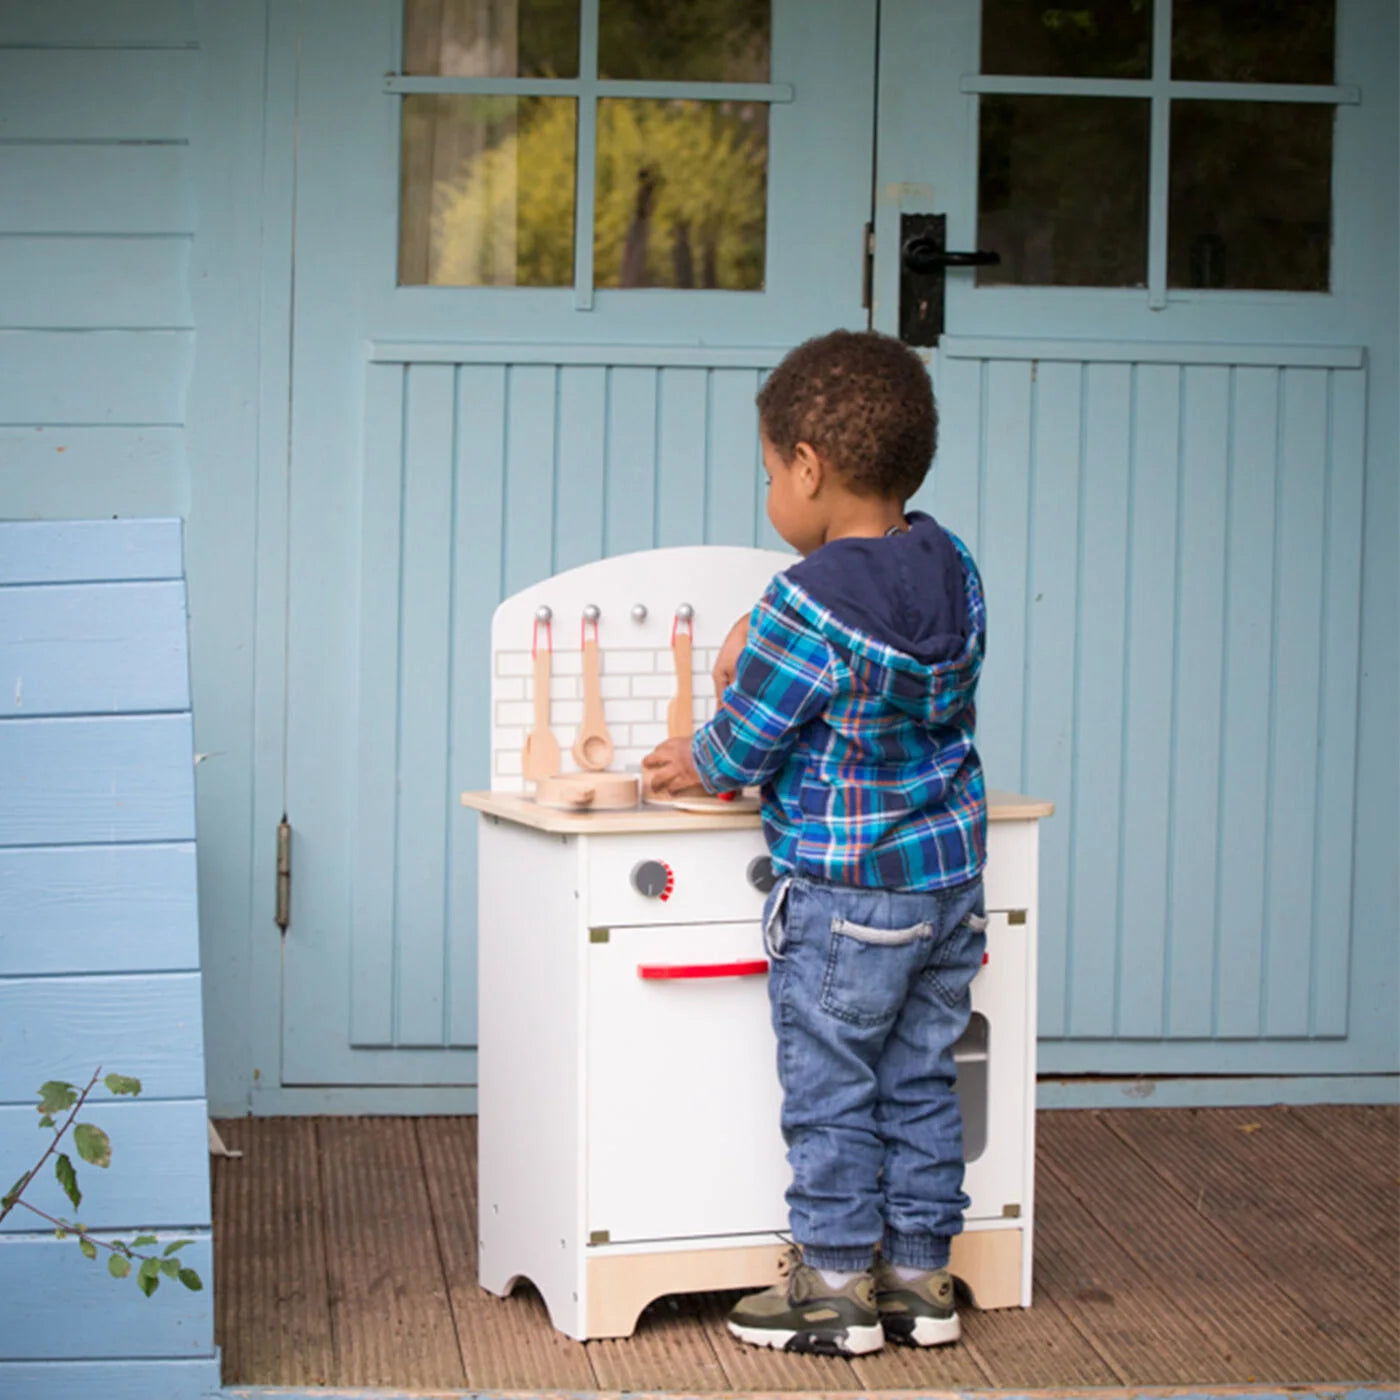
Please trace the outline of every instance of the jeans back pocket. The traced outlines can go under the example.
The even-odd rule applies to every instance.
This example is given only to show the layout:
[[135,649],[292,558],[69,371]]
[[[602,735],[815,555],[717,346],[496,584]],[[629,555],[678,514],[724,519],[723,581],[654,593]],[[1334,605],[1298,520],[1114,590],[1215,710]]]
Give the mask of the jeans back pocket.
[[893,1023],[906,999],[910,982],[924,962],[933,927],[927,920],[895,929],[872,928],[837,917],[832,919],[820,1003],[824,1011],[855,1026],[874,1027]]

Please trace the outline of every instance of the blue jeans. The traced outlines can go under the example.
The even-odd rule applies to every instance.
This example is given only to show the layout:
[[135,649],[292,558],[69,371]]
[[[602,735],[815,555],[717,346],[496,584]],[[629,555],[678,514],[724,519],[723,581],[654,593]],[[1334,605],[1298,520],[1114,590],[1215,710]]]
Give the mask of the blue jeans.
[[763,928],[770,961],[768,985],[783,1096],[782,1127],[794,1180],[787,1194],[791,1233],[809,1265],[830,1270],[857,1271],[871,1266],[875,1244],[894,1265],[923,1269],[946,1267],[951,1237],[960,1231],[966,1205],[961,1114],[955,1093],[953,1049],[970,1017],[970,985],[982,962],[986,927],[980,878],[951,890],[909,893],[835,886],[795,877],[781,881],[768,896]]

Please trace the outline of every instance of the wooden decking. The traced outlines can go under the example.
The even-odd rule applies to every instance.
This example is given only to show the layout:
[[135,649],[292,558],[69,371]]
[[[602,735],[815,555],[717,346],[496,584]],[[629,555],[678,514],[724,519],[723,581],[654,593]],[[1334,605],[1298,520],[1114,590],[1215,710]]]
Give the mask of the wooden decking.
[[722,1325],[729,1294],[659,1300],[629,1340],[576,1344],[551,1329],[539,1298],[526,1286],[504,1301],[476,1286],[475,1119],[238,1119],[218,1124],[225,1141],[245,1156],[215,1162],[216,1315],[226,1383],[499,1390],[739,1392],[1198,1386],[1393,1381],[1400,1377],[1400,1114],[1392,1108],[1298,1108],[1041,1113],[1035,1306],[1028,1311],[966,1312],[963,1344],[924,1353],[895,1348],[857,1362],[784,1355],[740,1346]]

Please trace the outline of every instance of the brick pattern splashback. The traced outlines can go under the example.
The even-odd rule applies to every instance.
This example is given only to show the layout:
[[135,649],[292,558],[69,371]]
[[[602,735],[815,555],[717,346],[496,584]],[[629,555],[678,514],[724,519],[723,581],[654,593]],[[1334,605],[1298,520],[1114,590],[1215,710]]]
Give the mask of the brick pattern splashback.
[[[637,770],[643,757],[666,737],[667,710],[677,687],[671,649],[605,648],[600,650],[600,686],[605,718],[615,748],[611,771]],[[534,721],[532,656],[528,650],[499,652],[496,658],[492,744],[493,788],[523,792],[522,747]],[[561,771],[578,771],[570,750],[583,715],[582,654],[577,649],[555,650],[551,659],[551,727],[561,750]],[[714,714],[715,702],[711,673],[718,649],[696,646],[692,652],[694,721],[698,726]]]

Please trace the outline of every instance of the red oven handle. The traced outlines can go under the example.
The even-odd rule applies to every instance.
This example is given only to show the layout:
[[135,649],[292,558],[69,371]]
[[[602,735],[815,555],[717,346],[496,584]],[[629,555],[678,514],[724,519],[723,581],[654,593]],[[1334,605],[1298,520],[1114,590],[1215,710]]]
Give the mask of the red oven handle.
[[638,976],[645,980],[684,980],[708,978],[752,976],[766,974],[769,966],[767,960],[758,959],[721,963],[692,965],[640,964],[637,969]]

